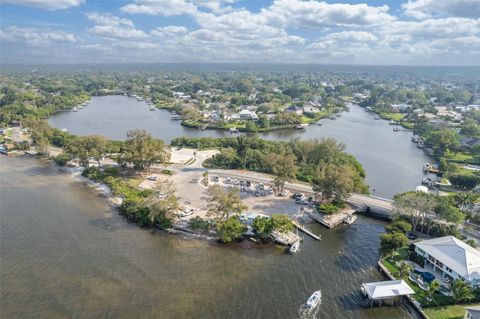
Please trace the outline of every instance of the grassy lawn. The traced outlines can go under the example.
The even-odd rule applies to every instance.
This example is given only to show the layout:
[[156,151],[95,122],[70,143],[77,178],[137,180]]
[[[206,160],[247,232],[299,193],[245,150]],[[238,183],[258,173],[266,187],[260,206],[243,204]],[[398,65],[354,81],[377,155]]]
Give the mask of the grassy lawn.
[[413,129],[414,127],[414,123],[412,122],[403,122],[399,123],[402,124],[400,125],[408,129]]
[[431,319],[460,319],[464,318],[465,310],[464,308],[468,305],[451,305],[449,306],[436,307],[428,308],[424,309],[424,311],[428,316]]
[[399,121],[405,117],[405,115],[400,113],[387,113],[381,112],[380,114],[381,118],[388,120],[392,120]]
[[458,161],[462,162],[469,161],[473,159],[473,157],[472,155],[467,153],[461,152],[455,154],[451,152],[448,152],[444,155],[445,159],[446,159],[450,161]]
[[13,130],[11,129],[7,129],[5,133],[6,136],[11,138],[13,135]]

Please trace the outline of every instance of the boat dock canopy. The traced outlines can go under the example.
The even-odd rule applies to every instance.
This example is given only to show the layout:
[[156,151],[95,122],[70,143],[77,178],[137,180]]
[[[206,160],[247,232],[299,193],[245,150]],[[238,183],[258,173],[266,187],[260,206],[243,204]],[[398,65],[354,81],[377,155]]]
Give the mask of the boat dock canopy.
[[369,299],[376,300],[391,298],[397,296],[410,295],[415,293],[411,287],[403,280],[390,280],[392,281],[387,281],[368,283],[362,283],[362,289],[365,294],[367,294]]

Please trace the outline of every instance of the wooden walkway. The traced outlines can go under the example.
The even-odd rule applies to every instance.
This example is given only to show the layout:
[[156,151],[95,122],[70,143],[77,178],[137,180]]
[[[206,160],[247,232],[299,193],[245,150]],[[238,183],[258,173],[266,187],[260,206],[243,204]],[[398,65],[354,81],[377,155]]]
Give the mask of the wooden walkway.
[[313,238],[317,240],[321,240],[321,237],[315,234],[309,230],[302,226],[297,222],[296,221],[292,221],[293,225],[299,229]]

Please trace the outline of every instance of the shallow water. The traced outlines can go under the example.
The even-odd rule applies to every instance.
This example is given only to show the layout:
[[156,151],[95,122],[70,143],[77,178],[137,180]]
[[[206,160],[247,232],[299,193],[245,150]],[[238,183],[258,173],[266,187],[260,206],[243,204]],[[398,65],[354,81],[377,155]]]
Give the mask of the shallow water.
[[126,222],[107,206],[103,198],[55,165],[27,157],[11,157],[1,156],[0,161],[0,207],[1,217],[0,248],[1,274],[0,318],[222,318],[298,318],[299,307],[314,290],[322,289],[323,299],[316,318],[409,318],[400,308],[385,307],[370,309],[361,307],[362,299],[359,290],[361,282],[383,280],[376,268],[379,235],[383,229],[383,223],[360,216],[352,226],[340,226],[334,230],[326,230],[317,225],[310,225],[314,231],[322,235],[323,240],[319,242],[306,237],[299,253],[294,256],[286,255],[283,246],[269,245],[260,248],[249,241],[239,244],[223,245],[195,240],[187,240],[155,230],[141,229]]

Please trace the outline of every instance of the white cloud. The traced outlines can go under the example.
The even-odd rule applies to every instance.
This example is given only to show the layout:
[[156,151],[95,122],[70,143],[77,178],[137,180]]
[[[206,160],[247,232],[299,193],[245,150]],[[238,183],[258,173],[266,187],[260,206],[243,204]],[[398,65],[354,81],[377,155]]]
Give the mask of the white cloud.
[[117,17],[110,14],[103,14],[95,12],[91,12],[86,14],[87,18],[92,21],[96,23],[101,25],[116,26],[124,25],[126,26],[133,27],[134,26],[132,21],[128,19],[124,18]]
[[130,20],[125,18],[121,18],[107,13],[101,14],[94,12],[90,12],[92,13],[87,13],[87,18],[92,21],[99,24],[89,29],[90,32],[105,38],[128,39],[138,39],[145,38],[148,36],[144,31],[135,29],[134,23]]
[[480,0],[408,0],[408,2],[402,5],[405,15],[420,19],[431,17],[435,15],[446,16],[463,17],[476,18],[480,17]]
[[419,38],[433,38],[456,37],[479,34],[480,32],[480,19],[476,20],[472,19],[449,17],[451,18],[432,19],[428,19],[420,21],[397,21],[382,27],[380,31],[385,34],[407,34]]
[[152,15],[173,16],[187,14],[194,14],[197,10],[197,9],[194,3],[183,0],[135,0],[135,3],[129,4],[121,8],[122,11],[127,13],[134,14],[147,14]]
[[11,4],[24,6],[35,7],[48,10],[56,10],[65,9],[78,6],[84,3],[86,0],[3,0],[2,3],[7,4]]
[[189,31],[186,27],[182,26],[167,26],[165,27],[159,27],[151,31],[150,33],[155,36],[164,37],[176,36],[185,34]]
[[325,40],[346,41],[351,42],[364,42],[375,41],[379,39],[371,33],[363,31],[342,31],[344,32],[332,33],[331,33],[325,36],[324,39]]
[[390,8],[386,5],[379,7],[370,6],[366,4],[334,4],[325,2],[313,1],[289,0],[275,0],[271,6],[263,9],[261,13],[272,23],[280,24],[285,26],[292,25],[309,28],[345,26],[364,26],[382,24],[396,20],[388,12]]
[[119,26],[100,25],[102,26],[95,26],[89,29],[91,32],[100,36],[108,38],[135,39],[143,38],[148,37],[144,31],[131,28],[127,28]]
[[11,26],[1,30],[0,35],[0,39],[3,41],[13,43],[20,43],[24,44],[28,46],[45,46],[50,44],[53,42],[57,42],[72,43],[76,42],[76,37],[74,34],[57,31],[45,30],[41,30],[34,28],[28,28],[13,26]]

